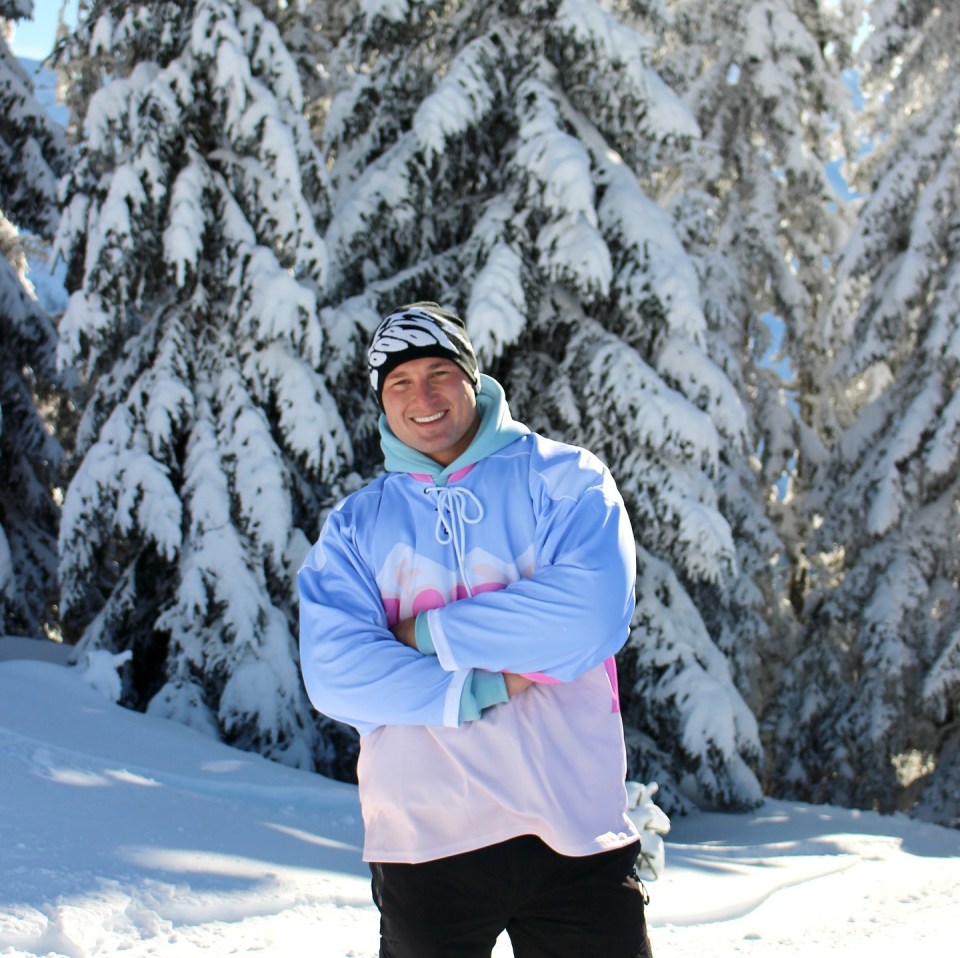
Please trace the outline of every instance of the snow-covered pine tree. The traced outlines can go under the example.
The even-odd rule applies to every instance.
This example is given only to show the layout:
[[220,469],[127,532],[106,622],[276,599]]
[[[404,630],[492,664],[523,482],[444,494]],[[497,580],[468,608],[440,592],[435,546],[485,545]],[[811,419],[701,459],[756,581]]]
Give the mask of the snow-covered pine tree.
[[837,78],[844,21],[837,11],[829,17],[819,5],[783,0],[719,4],[701,0],[672,0],[663,6],[653,4],[654,26],[662,35],[654,63],[696,117],[703,136],[670,176],[660,178],[658,200],[670,208],[680,238],[697,267],[707,325],[707,351],[735,386],[747,421],[721,430],[720,509],[733,528],[740,575],[728,588],[710,595],[693,586],[698,605],[709,610],[710,629],[733,664],[738,685],[757,715],[765,715],[774,700],[778,674],[794,649],[794,607],[787,598],[800,599],[800,573],[792,561],[802,550],[805,532],[795,521],[796,507],[823,452],[815,430],[821,350],[817,344],[815,322],[826,277],[826,259],[834,249],[840,221],[824,168],[839,144],[848,142],[850,100]]
[[312,128],[318,135],[339,79],[330,73],[328,67],[333,52],[348,24],[359,8],[359,0],[297,0],[293,3],[282,0],[254,0],[264,13],[277,24],[285,45],[297,64],[303,93],[304,111]]
[[37,302],[26,276],[25,234],[49,240],[58,222],[56,179],[65,169],[67,154],[64,136],[35,97],[32,80],[6,44],[13,21],[32,17],[32,0],[0,0],[0,299],[0,607],[3,633],[41,636],[52,624],[56,600],[57,526],[59,511],[54,499],[62,453],[60,445],[45,425],[43,412],[51,413],[56,405],[56,333],[50,319]]
[[873,31],[860,50],[864,137],[871,148],[858,167],[855,183],[865,196],[855,228],[840,257],[827,331],[835,356],[834,412],[840,433],[812,506],[823,520],[810,549],[831,556],[836,578],[813,594],[803,652],[790,676],[794,695],[785,717],[782,778],[797,797],[886,810],[917,808],[920,814],[945,824],[960,826],[960,390],[960,77],[957,38],[960,34],[960,6],[925,0],[875,0],[868,9]]
[[[361,341],[384,311],[405,301],[434,298],[464,314],[484,367],[503,381],[516,411],[536,429],[591,447],[610,465],[631,508],[640,553],[639,607],[629,645],[621,660],[625,718],[631,726],[632,775],[659,780],[665,806],[681,808],[686,798],[727,808],[749,806],[761,798],[753,771],[759,749],[756,725],[688,590],[688,583],[722,584],[734,575],[735,549],[728,524],[718,510],[720,431],[743,435],[743,411],[727,375],[707,354],[708,329],[698,298],[697,277],[668,216],[644,189],[662,170],[664,153],[685,148],[699,133],[688,111],[649,66],[650,43],[593,0],[423,0],[367,0],[338,49],[337,75],[353,74],[353,82],[333,101],[325,130],[335,208],[329,230],[331,323],[358,326]],[[357,464],[367,475],[380,469],[375,447],[367,442]],[[375,417],[369,399],[363,410],[372,427]]]
[[84,75],[97,68],[105,81],[86,109],[78,160],[66,180],[66,203],[58,239],[72,293],[60,327],[60,361],[78,370],[85,387],[73,474],[65,499],[60,540],[63,626],[83,649],[133,650],[124,672],[123,703],[177,719],[284,762],[332,770],[337,750],[313,715],[301,687],[295,643],[295,572],[317,530],[318,498],[328,498],[351,457],[350,439],[327,385],[325,369],[332,348],[319,316],[318,298],[326,272],[326,248],[318,232],[328,215],[324,170],[303,118],[300,79],[275,26],[248,0],[143,3],[93,2],[63,55]]

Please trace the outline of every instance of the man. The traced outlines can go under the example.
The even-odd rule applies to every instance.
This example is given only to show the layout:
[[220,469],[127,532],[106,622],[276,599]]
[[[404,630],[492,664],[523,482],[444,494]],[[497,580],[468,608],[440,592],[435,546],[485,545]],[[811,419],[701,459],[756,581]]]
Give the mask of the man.
[[625,641],[634,606],[635,544],[621,498],[607,469],[586,450],[545,439],[512,418],[500,384],[480,372],[462,320],[432,303],[416,303],[384,318],[367,350],[371,383],[381,407],[380,429],[387,473],[338,504],[300,571],[301,661],[305,685],[317,710],[356,727],[361,735],[358,780],[374,899],[381,913],[381,958],[488,958],[500,932],[508,931],[516,958],[633,958],[650,955],[641,892],[633,876],[639,836],[625,812],[625,754],[613,655]]

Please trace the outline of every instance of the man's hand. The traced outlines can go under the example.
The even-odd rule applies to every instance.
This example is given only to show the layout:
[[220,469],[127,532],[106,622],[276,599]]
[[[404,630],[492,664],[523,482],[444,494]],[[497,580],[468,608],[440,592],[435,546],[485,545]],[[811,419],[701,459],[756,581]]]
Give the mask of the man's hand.
[[398,641],[407,646],[416,650],[417,648],[415,636],[415,631],[416,617],[411,617],[396,624],[391,629]]
[[534,683],[529,679],[517,674],[505,672],[503,674],[509,698],[512,698],[525,690]]
[[[391,630],[397,640],[410,648],[417,649],[415,634],[416,617],[412,617],[401,621],[394,625]],[[506,672],[503,673],[508,695],[511,699],[525,690],[534,682],[518,674]]]

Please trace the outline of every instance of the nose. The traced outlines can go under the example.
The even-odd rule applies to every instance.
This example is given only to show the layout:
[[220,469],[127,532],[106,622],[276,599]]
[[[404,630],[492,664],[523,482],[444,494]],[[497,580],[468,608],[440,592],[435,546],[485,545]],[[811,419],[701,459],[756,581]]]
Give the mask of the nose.
[[417,397],[418,401],[429,402],[435,396],[435,386],[429,377],[426,377],[417,384]]

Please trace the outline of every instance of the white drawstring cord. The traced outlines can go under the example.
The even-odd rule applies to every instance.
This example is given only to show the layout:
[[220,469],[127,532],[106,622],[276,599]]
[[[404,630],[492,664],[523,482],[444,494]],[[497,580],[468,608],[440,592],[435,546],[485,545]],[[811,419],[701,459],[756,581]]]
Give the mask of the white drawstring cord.
[[[476,524],[483,519],[484,511],[481,503],[473,492],[460,486],[432,486],[425,489],[426,494],[437,494],[437,522],[434,535],[440,545],[453,544],[461,579],[471,598],[473,593],[464,568],[465,526]],[[468,510],[468,505],[473,507],[472,515]]]

